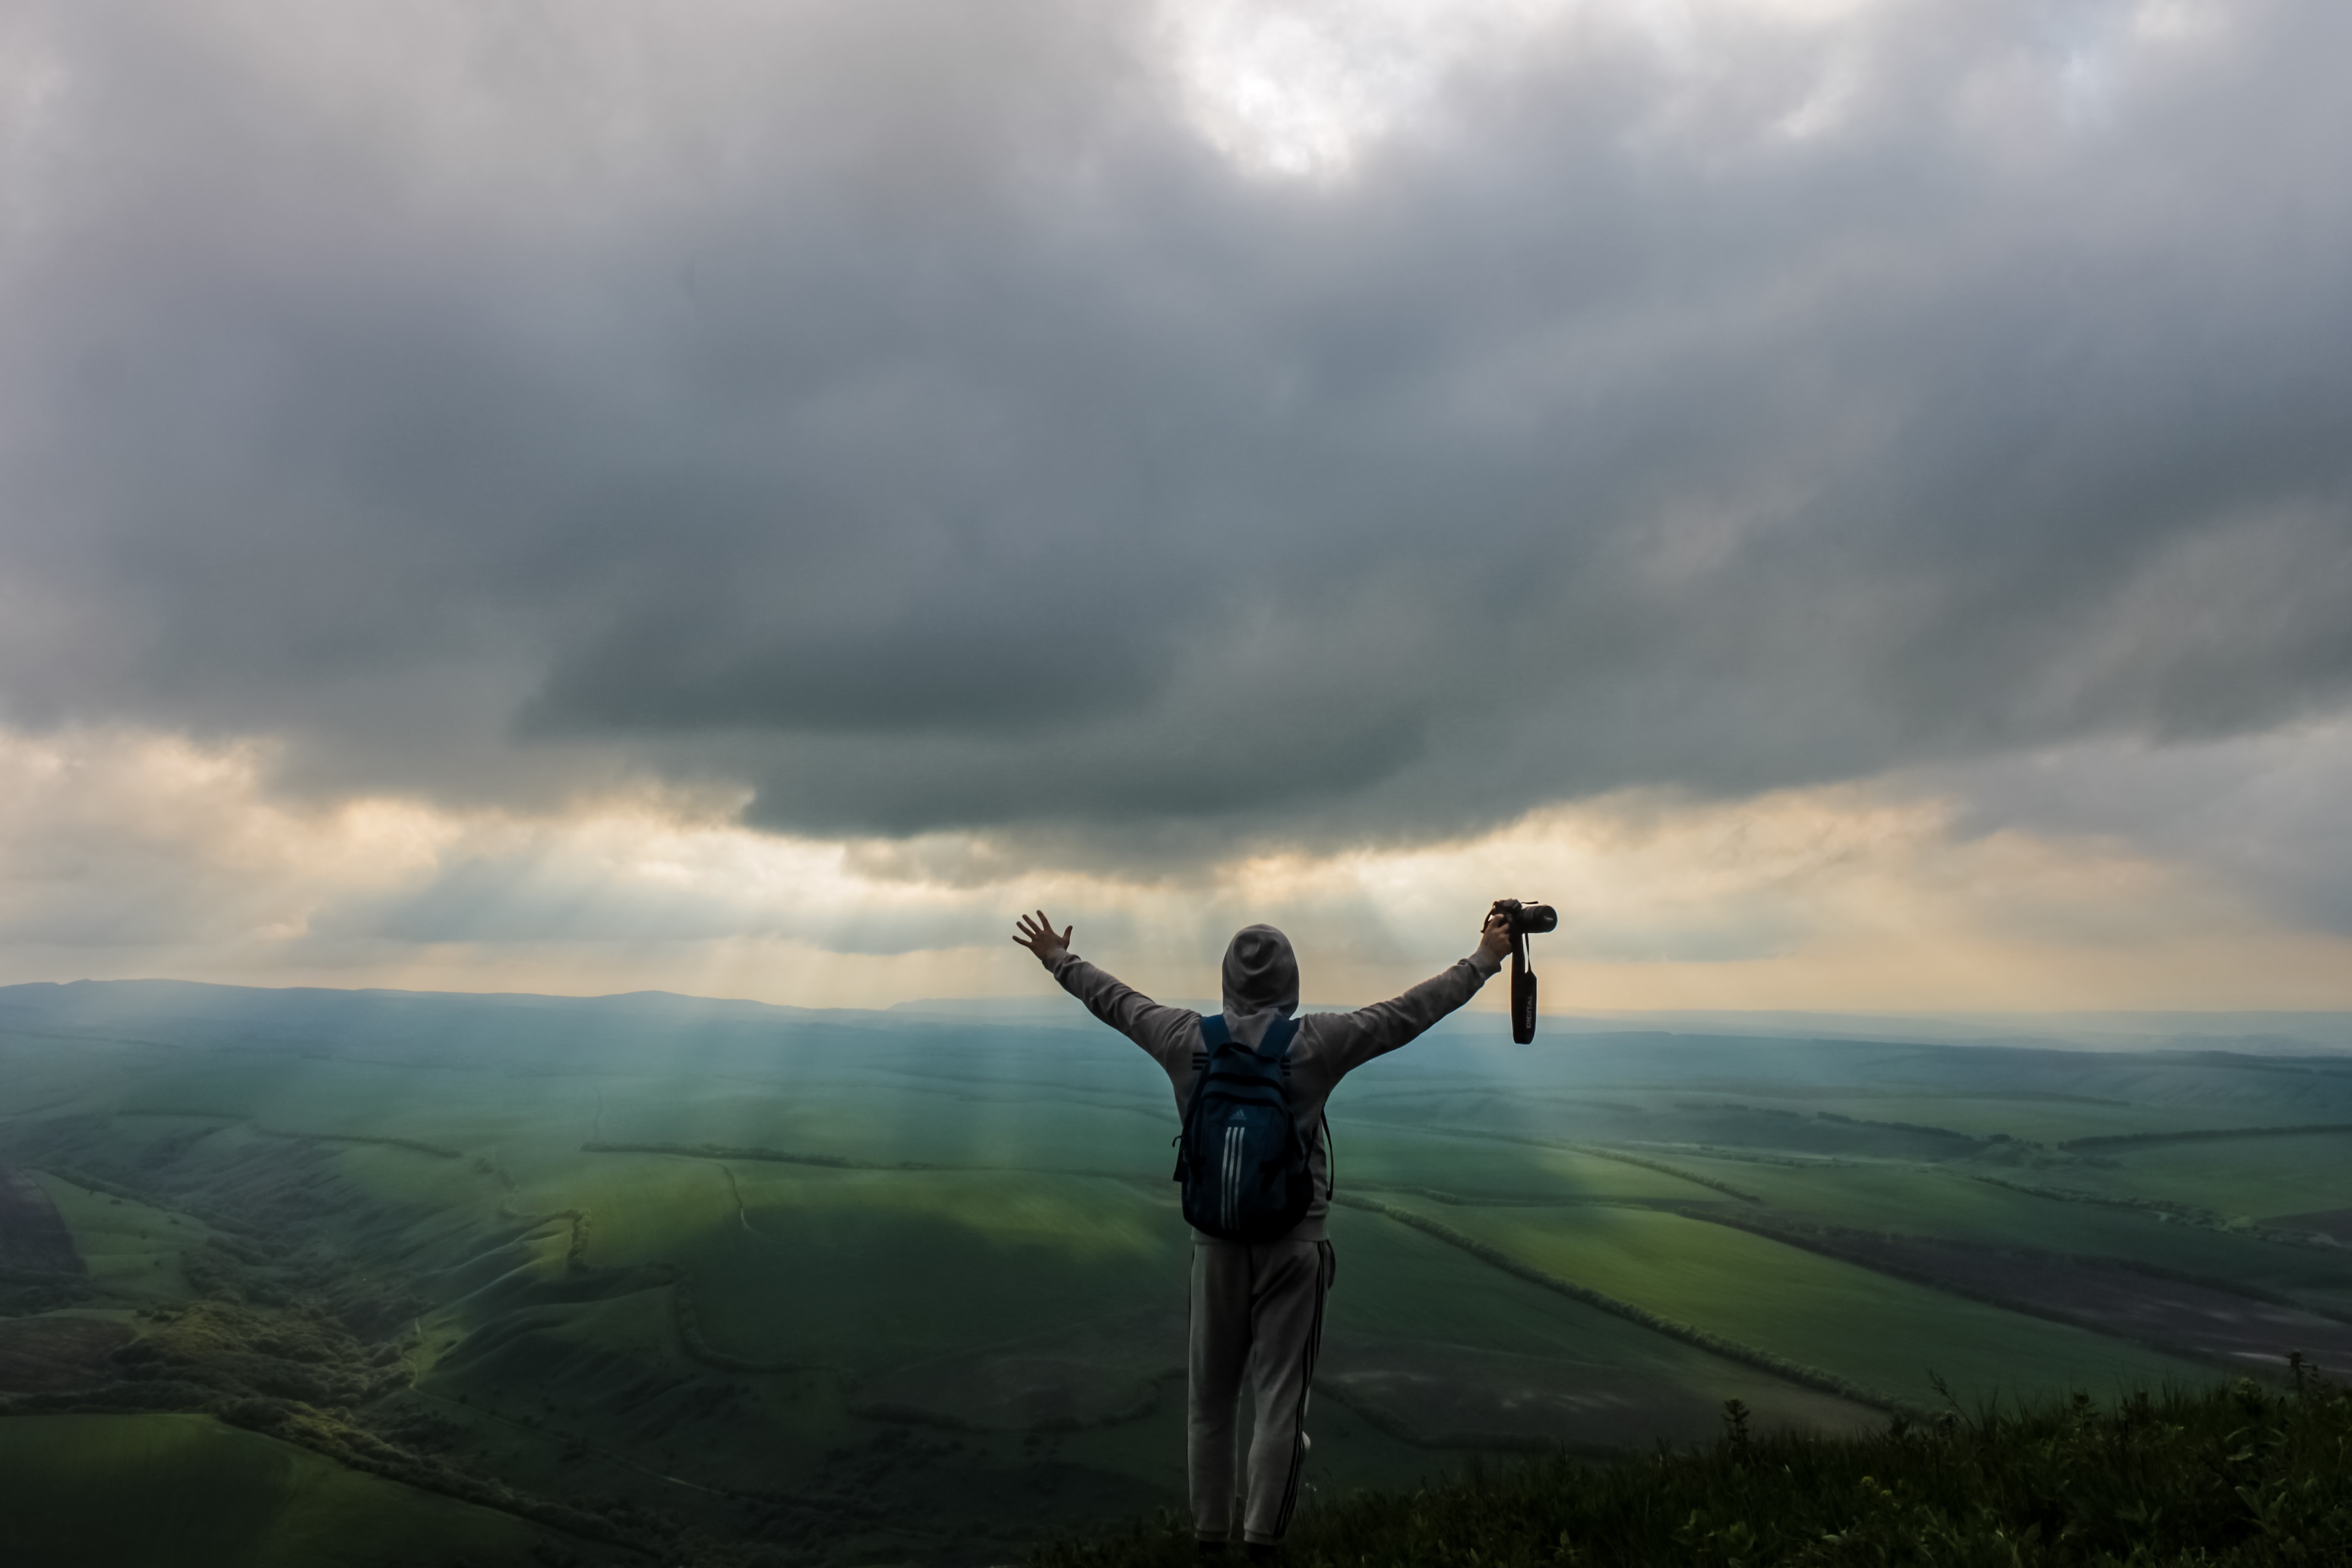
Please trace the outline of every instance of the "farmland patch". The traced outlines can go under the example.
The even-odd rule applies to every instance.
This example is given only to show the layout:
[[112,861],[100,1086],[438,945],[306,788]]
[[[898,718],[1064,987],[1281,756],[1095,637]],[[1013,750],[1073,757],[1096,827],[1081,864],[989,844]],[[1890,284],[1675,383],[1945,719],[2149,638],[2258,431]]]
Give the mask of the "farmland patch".
[[10,1477],[9,1507],[0,1510],[0,1560],[26,1563],[170,1562],[176,1568],[306,1568],[327,1562],[351,1568],[403,1568],[424,1562],[526,1562],[535,1545],[574,1561],[613,1561],[586,1544],[504,1514],[352,1471],[297,1447],[195,1415],[59,1415],[0,1420],[0,1469]]
[[1633,1208],[1444,1210],[1439,1219],[1551,1275],[1637,1305],[1661,1316],[1916,1404],[1937,1399],[1931,1378],[1940,1374],[1966,1396],[2086,1387],[2100,1393],[2190,1380],[2202,1374],[2193,1364],[2061,1325],[2010,1313],[1749,1234],[1666,1213]]
[[[1634,1370],[1439,1342],[1380,1341],[1341,1335],[1327,1342],[1316,1389],[1404,1439],[1426,1447],[1487,1450],[1574,1448],[1620,1450],[1660,1440],[1697,1442],[1719,1429],[1723,1401],[1689,1385],[1662,1384]],[[1807,1398],[1791,1391],[1777,1399],[1759,1429],[1836,1427],[1854,1422],[1852,1405],[1826,1397]]]
[[945,1357],[926,1358],[865,1380],[856,1387],[853,1411],[877,1419],[910,1420],[956,1428],[1034,1432],[1076,1432],[1141,1419],[1158,1407],[1163,1387],[1172,1380],[1181,1390],[1186,1352],[1186,1326],[1180,1308],[1159,1307]]
[[1826,1228],[1783,1235],[1780,1239],[1965,1296],[2079,1326],[2174,1353],[2233,1364],[2284,1368],[2291,1352],[2301,1352],[2331,1371],[2352,1371],[2352,1325],[2279,1301],[2259,1300],[2220,1285],[2160,1276],[2110,1260],[2072,1258],[2034,1251]]

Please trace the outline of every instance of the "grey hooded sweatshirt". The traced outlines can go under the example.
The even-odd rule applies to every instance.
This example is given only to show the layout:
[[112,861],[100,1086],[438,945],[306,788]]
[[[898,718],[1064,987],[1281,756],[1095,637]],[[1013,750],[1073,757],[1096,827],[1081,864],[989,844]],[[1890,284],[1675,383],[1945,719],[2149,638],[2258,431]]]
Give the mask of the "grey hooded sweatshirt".
[[[1308,1145],[1316,1194],[1307,1215],[1286,1240],[1322,1241],[1331,1193],[1331,1160],[1323,1135],[1324,1103],[1341,1078],[1358,1066],[1406,1044],[1470,999],[1500,965],[1482,947],[1439,974],[1390,1001],[1349,1013],[1312,1014],[1301,1019],[1290,1052],[1289,1094],[1300,1138]],[[1055,980],[1102,1021],[1127,1036],[1153,1057],[1171,1079],[1180,1117],[1190,1100],[1196,1074],[1195,1057],[1203,1047],[1199,1013],[1158,1004],[1071,952],[1053,968]],[[1255,1048],[1277,1019],[1294,1015],[1299,1000],[1298,969],[1288,938],[1271,925],[1252,925],[1234,935],[1223,965],[1223,1016],[1234,1037]]]

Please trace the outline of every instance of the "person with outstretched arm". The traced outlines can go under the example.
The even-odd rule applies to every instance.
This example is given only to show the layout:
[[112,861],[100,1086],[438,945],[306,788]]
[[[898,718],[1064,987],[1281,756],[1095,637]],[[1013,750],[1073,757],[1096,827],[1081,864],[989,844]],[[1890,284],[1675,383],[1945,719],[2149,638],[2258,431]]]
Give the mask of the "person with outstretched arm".
[[[1304,1424],[1327,1293],[1336,1275],[1326,1227],[1332,1178],[1324,1102],[1347,1072],[1412,1040],[1470,999],[1500,968],[1512,944],[1507,917],[1491,913],[1473,953],[1394,999],[1354,1012],[1295,1016],[1301,987],[1290,941],[1272,925],[1251,925],[1234,936],[1223,962],[1223,1014],[1213,1018],[1152,1001],[1070,951],[1071,927],[1058,931],[1042,910],[1021,918],[1015,938],[1094,1016],[1142,1047],[1170,1076],[1184,1127],[1179,1173],[1193,1232],[1190,1299],[1188,1473],[1196,1534],[1203,1552],[1223,1552],[1230,1541],[1234,1502],[1234,1419],[1244,1383],[1255,1410],[1242,1521],[1244,1545],[1251,1557],[1271,1556],[1292,1519],[1308,1444]],[[1266,1133],[1265,1120],[1289,1124]]]

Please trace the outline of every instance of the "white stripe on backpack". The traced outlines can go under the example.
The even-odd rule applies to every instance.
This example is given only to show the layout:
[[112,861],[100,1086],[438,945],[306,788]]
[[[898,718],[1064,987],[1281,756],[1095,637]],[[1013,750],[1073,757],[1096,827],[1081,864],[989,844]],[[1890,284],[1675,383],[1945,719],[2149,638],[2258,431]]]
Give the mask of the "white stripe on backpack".
[[1222,1188],[1222,1222],[1228,1229],[1234,1226],[1238,1211],[1244,1160],[1245,1128],[1239,1124],[1228,1125],[1223,1163]]

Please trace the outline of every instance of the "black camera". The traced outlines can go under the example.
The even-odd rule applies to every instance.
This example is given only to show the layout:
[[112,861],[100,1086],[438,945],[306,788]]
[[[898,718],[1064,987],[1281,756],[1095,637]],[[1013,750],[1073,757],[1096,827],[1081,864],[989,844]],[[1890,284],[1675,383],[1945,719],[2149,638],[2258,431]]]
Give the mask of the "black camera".
[[1537,977],[1528,962],[1527,936],[1556,931],[1559,914],[1552,906],[1504,898],[1495,901],[1489,914],[1507,916],[1512,942],[1511,1020],[1514,1043],[1525,1045],[1534,1041],[1537,1025]]

